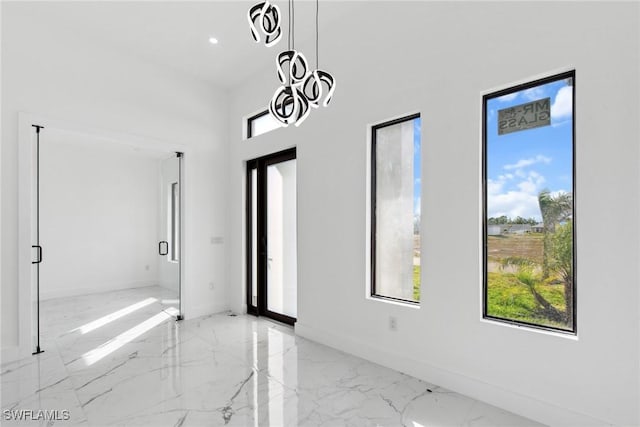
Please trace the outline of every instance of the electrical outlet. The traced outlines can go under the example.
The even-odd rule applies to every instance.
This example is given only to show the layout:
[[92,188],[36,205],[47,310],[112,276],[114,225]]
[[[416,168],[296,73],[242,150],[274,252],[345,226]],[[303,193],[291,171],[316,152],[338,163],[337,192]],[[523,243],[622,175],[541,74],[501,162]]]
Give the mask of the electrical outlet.
[[397,331],[398,326],[397,322],[397,318],[393,316],[390,316],[389,319],[389,329],[392,331]]
[[145,265],[145,270],[148,271],[150,270],[150,266],[149,265]]

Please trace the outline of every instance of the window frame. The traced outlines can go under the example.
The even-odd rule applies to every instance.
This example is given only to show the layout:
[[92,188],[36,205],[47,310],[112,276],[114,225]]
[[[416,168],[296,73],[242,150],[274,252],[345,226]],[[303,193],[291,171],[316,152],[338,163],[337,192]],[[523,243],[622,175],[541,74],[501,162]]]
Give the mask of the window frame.
[[[482,163],[481,167],[482,197],[482,277],[482,319],[488,321],[519,327],[577,336],[578,331],[577,316],[577,253],[576,189],[576,69],[555,74],[505,88],[500,90],[487,93],[482,96]],[[488,207],[487,144],[488,135],[487,122],[487,104],[489,100],[510,94],[568,78],[572,79],[572,184],[572,203],[573,289],[572,302],[573,306],[572,329],[565,329],[516,320],[497,317],[488,314]]]
[[254,115],[249,117],[246,122],[247,124],[246,139],[250,139],[254,137],[253,132],[253,127],[252,125],[254,121],[269,114],[269,113],[268,109],[265,110],[260,112]]
[[[247,313],[258,316],[266,316],[274,320],[290,325],[294,325],[298,319],[281,313],[270,311],[268,307],[268,262],[267,258],[268,236],[267,223],[268,197],[268,190],[267,167],[283,162],[297,159],[297,146],[284,150],[246,161],[245,214],[245,244],[246,286],[245,290]],[[256,208],[256,252],[253,252],[253,208]],[[256,173],[256,187],[253,186],[252,173],[255,169]],[[255,277],[257,295],[253,295],[253,281]],[[253,202],[254,190],[256,195],[255,206]],[[254,278],[253,271],[254,261],[256,269]]]
[[[285,126],[276,127],[268,131],[261,133],[257,135],[253,135],[252,125],[254,121],[259,119],[265,116],[270,114],[269,109],[264,110],[259,112],[251,116],[246,119],[246,140],[250,139],[254,137],[268,133],[278,129]],[[287,100],[285,103],[285,108],[293,104],[293,100]],[[282,104],[277,105],[280,107]]]
[[[377,220],[376,216],[377,210],[376,196],[377,170],[376,164],[377,156],[377,131],[380,129],[421,118],[421,114],[419,112],[387,121],[371,126],[371,155],[370,196],[371,200],[370,209],[370,284],[369,295],[371,298],[396,302],[418,306],[420,305],[420,301],[411,300],[383,295],[376,293],[376,258],[377,236]],[[422,148],[422,138],[421,140],[421,150]]]

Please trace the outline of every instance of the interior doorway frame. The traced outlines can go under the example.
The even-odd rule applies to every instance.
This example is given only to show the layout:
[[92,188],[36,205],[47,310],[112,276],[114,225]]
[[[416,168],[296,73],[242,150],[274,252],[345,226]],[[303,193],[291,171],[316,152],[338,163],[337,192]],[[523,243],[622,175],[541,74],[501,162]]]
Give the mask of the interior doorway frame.
[[[288,149],[250,160],[246,162],[246,219],[245,223],[246,245],[246,305],[247,313],[258,316],[265,316],[283,323],[294,325],[297,319],[286,315],[268,310],[268,275],[267,271],[268,267],[267,246],[268,248],[267,213],[268,206],[267,201],[267,167],[279,163],[297,159],[297,151],[294,147]],[[252,200],[253,187],[252,182],[252,170],[257,170],[257,202],[257,243],[256,247],[257,257],[256,273],[257,285],[257,304],[253,306],[253,294],[252,290],[253,272],[252,242],[253,238],[252,225],[252,211],[253,207]],[[296,208],[296,228],[297,226],[297,206]]]
[[180,297],[179,320],[184,319],[186,296],[188,292],[188,284],[185,273],[186,245],[186,226],[185,215],[186,195],[188,191],[187,179],[189,148],[182,144],[175,143],[87,126],[72,122],[52,118],[45,115],[28,113],[18,113],[18,140],[19,144],[18,163],[18,301],[18,357],[26,357],[34,353],[33,340],[33,320],[35,308],[32,303],[35,297],[32,281],[34,275],[32,265],[32,242],[34,207],[32,202],[34,195],[34,167],[32,160],[36,154],[34,149],[36,132],[33,124],[42,127],[40,135],[42,142],[48,128],[77,133],[123,145],[143,149],[178,153],[182,153],[180,173],[180,209],[181,213],[180,230],[180,253],[181,257],[180,280]]

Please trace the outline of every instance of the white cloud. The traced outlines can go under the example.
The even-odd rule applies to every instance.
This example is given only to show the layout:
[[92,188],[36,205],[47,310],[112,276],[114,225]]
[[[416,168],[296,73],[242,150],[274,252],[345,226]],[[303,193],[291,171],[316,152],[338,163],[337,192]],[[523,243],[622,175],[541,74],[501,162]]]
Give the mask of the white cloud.
[[514,92],[497,98],[498,101],[502,102],[506,102],[514,100],[518,95],[518,92]]
[[514,178],[514,175],[510,173],[506,173],[508,174],[500,175],[498,178],[498,180],[503,181],[510,180]]
[[570,86],[565,86],[560,89],[557,93],[553,103],[551,106],[551,116],[552,120],[557,120],[568,117],[572,115],[572,102],[573,88]]
[[500,179],[496,180],[487,179],[487,192],[489,195],[496,194],[502,192],[505,182],[505,180],[501,179],[503,177],[500,177]]
[[[518,188],[521,192],[533,194],[537,194],[547,180],[542,175],[535,171],[530,171],[527,173],[521,170],[517,170],[515,175],[510,173],[501,175],[500,174],[496,180],[488,179],[487,184],[487,189],[489,194],[498,194],[505,191],[505,188],[508,183],[510,188]],[[516,177],[522,179],[518,182],[509,183],[509,181],[514,181]]]
[[498,217],[504,215],[510,218],[514,218],[520,216],[524,218],[535,218],[540,221],[541,217],[538,202],[537,195],[519,191],[511,191],[501,194],[488,194],[488,217]]
[[538,184],[538,182],[543,183],[545,179],[544,178],[543,176],[536,171],[531,170],[533,171],[529,171],[528,176],[530,180],[535,180]]
[[530,101],[542,99],[544,96],[544,90],[540,87],[534,87],[523,91],[523,95],[526,99]]
[[541,190],[543,185],[546,181],[544,177],[535,171],[531,171],[526,175],[526,179],[517,184],[517,188],[524,193],[537,195],[540,190]]
[[514,164],[505,165],[504,168],[506,170],[516,170],[520,169],[539,163],[549,164],[552,159],[542,155],[538,155],[534,158],[522,159]]
[[519,185],[518,183],[518,187],[522,193],[531,194],[536,192],[536,184],[533,182],[529,180],[525,181],[522,181]]
[[[497,180],[488,179],[487,184],[488,212],[489,217],[498,217],[504,215],[511,218],[519,216],[526,218],[532,217],[541,220],[538,202],[538,193],[542,188],[546,180],[542,175],[535,171],[530,171],[527,173],[521,170],[517,170],[517,175],[509,174],[500,175]],[[516,180],[519,176],[523,180]]]

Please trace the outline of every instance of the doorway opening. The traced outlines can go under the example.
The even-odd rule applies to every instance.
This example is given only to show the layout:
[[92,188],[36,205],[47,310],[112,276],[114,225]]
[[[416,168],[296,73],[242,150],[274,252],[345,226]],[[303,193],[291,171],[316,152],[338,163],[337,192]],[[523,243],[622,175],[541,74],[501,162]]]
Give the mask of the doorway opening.
[[247,162],[247,219],[246,223],[247,247],[247,313],[268,317],[281,322],[293,325],[297,317],[297,212],[296,167],[296,148],[276,153]]
[[30,232],[32,253],[30,273],[31,289],[31,345],[34,354],[43,352],[47,345],[66,345],[69,340],[99,344],[93,352],[89,351],[82,358],[87,365],[109,355],[105,348],[114,351],[126,342],[146,332],[150,325],[183,318],[182,297],[183,154],[90,133],[66,129],[49,125],[33,127],[30,149],[31,215]]

